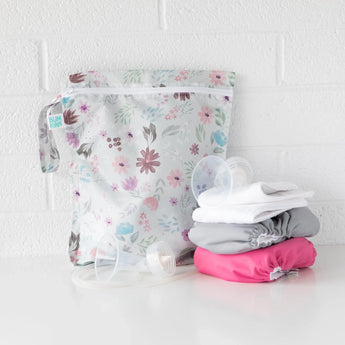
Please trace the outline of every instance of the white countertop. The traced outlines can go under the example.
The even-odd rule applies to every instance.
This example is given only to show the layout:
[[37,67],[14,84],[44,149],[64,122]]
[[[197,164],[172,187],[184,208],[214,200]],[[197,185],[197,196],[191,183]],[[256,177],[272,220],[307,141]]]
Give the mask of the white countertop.
[[0,259],[0,345],[31,344],[35,345],[90,344],[139,344],[143,345],[194,344],[233,344],[237,345],[248,344],[327,344],[332,345],[345,344],[345,246],[323,246],[317,248],[319,254],[314,268],[301,270],[297,276],[291,275],[271,283],[249,284],[227,282],[216,278],[196,273],[186,278],[158,286],[117,288],[110,291],[81,289],[74,286],[71,280],[72,266],[66,257],[56,257]]

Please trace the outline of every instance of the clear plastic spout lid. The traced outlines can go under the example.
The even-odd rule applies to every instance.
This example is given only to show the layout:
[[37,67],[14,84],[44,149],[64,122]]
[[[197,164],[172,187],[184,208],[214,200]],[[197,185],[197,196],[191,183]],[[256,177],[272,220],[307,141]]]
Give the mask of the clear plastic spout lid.
[[236,188],[241,187],[251,182],[253,178],[253,171],[249,162],[245,159],[241,157],[232,157],[226,160],[223,159],[217,156],[207,156],[200,160],[194,168],[192,175],[191,184],[193,195],[201,207],[216,207],[224,203],[232,191]]
[[[97,245],[94,268],[95,266],[96,279],[102,281],[109,281],[119,274],[119,271],[123,271],[135,273],[144,272],[150,272],[158,278],[166,277],[174,274],[176,269],[176,262],[174,253],[167,243],[161,241],[151,244],[147,249],[146,259],[145,257],[122,251],[119,247],[119,242],[115,236],[111,234],[105,234],[99,241]],[[131,277],[129,273],[127,277]]]

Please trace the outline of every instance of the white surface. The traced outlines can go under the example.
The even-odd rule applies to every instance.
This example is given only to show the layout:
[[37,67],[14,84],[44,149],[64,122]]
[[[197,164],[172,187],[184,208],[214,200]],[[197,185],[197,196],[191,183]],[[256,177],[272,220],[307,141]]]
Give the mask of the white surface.
[[[60,88],[60,81],[66,79],[68,73],[92,69],[159,68],[216,69],[237,71],[229,154],[243,156],[250,161],[255,172],[255,180],[274,181],[286,180],[293,181],[303,189],[317,192],[311,208],[320,216],[322,231],[315,241],[321,244],[345,243],[345,233],[342,229],[345,221],[345,115],[345,19],[344,0],[212,0],[115,0],[86,1],[82,0],[18,0],[14,1],[0,0],[0,257],[31,255],[64,254],[66,250],[71,221],[71,196],[66,161],[62,162],[60,171],[54,175],[45,176],[40,172],[38,159],[37,118],[41,107],[53,99]],[[62,159],[66,159],[66,150],[61,147],[61,137],[58,143]]]
[[319,254],[314,268],[301,270],[298,276],[290,275],[271,283],[251,284],[233,283],[197,273],[189,278],[150,288],[124,288],[107,291],[86,290],[77,288],[71,282],[72,267],[65,257],[26,258],[1,259],[0,268],[1,289],[0,302],[0,344],[9,345],[31,344],[40,345],[85,344],[134,344],[153,345],[186,344],[190,345],[231,344],[241,345],[258,344],[304,344],[322,344],[341,345],[345,343],[344,324],[345,296],[345,246],[328,247],[317,248]]

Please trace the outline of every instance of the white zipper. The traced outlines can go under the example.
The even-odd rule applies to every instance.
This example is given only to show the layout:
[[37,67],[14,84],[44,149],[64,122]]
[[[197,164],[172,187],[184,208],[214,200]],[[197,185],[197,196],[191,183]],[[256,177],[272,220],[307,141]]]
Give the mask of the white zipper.
[[62,97],[68,97],[79,94],[105,94],[128,95],[136,95],[153,94],[176,93],[193,93],[210,94],[224,96],[228,96],[232,94],[232,89],[220,89],[205,87],[192,86],[190,87],[162,87],[128,88],[71,88],[67,89],[62,93]]

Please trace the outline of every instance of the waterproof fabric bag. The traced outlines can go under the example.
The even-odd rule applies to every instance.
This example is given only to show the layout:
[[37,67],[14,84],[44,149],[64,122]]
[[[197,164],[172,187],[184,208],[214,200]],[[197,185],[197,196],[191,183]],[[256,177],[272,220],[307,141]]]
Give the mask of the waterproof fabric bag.
[[[75,264],[81,265],[93,262],[98,241],[106,233],[114,234],[121,244],[121,250],[144,256],[148,246],[159,240],[165,240],[173,249],[179,264],[187,263],[188,254],[196,248],[189,240],[188,233],[193,224],[192,213],[197,206],[190,187],[191,173],[196,163],[203,157],[211,154],[225,158],[231,114],[234,80],[235,73],[223,71],[129,70],[103,73],[92,71],[70,75],[68,86],[54,102],[42,109],[39,120],[41,170],[46,173],[57,171],[59,163],[59,153],[54,140],[54,128],[64,127],[65,140],[72,153],[71,167],[73,202],[73,218],[69,249],[71,261]],[[200,193],[205,188],[201,184]]]

